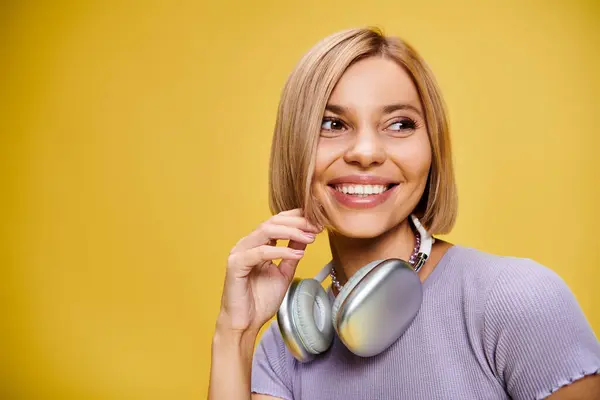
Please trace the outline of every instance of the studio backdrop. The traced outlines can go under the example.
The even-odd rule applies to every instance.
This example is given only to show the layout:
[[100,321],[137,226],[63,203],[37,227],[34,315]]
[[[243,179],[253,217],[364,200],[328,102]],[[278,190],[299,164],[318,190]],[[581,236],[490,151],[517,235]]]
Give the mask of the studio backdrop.
[[[235,243],[268,217],[267,184],[270,143],[280,92],[295,63],[318,40],[340,29],[373,25],[407,40],[424,56],[439,81],[449,109],[460,205],[456,228],[444,239],[492,253],[531,258],[557,272],[570,286],[597,335],[600,331],[599,149],[600,83],[600,7],[593,1],[301,1],[227,1],[3,2],[0,8],[0,72],[1,280],[0,398],[7,399],[205,399],[210,367],[210,348],[228,253]],[[301,277],[311,277],[329,260],[327,238],[321,234],[297,270]]]

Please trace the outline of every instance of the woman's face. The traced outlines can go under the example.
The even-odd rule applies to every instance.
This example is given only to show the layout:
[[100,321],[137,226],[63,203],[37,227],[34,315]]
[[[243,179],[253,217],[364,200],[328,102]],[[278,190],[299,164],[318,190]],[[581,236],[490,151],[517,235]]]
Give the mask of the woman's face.
[[371,57],[359,61],[348,68],[332,92],[324,114],[318,145],[312,190],[334,228],[344,236],[358,238],[372,238],[382,234],[401,223],[415,208],[424,192],[431,163],[431,150],[419,95],[409,75],[394,61],[379,57]]

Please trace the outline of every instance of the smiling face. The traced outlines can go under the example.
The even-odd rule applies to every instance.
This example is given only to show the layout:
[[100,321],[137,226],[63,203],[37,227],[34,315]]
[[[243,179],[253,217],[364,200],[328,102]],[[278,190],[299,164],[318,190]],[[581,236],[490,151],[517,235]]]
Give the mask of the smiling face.
[[370,238],[379,236],[396,226],[406,219],[419,203],[425,189],[431,164],[431,149],[420,99],[416,87],[407,73],[394,61],[381,57],[370,57],[352,64],[344,73],[336,85],[327,103],[318,143],[311,191],[323,208],[333,228],[344,236],[356,238]]

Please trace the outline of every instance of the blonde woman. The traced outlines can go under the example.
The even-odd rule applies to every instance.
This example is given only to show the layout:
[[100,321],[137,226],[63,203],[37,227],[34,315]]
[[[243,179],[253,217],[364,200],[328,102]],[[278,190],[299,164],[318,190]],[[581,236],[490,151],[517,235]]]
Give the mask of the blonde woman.
[[[430,70],[414,49],[398,38],[386,37],[378,29],[356,29],[339,32],[322,40],[301,59],[283,89],[273,140],[270,170],[270,203],[274,216],[236,244],[229,255],[221,307],[214,335],[209,399],[217,400],[268,399],[542,399],[600,399],[600,345],[568,287],[555,273],[531,260],[498,256],[435,239],[431,235],[449,233],[456,219],[457,203],[448,124],[440,90]],[[300,282],[293,277],[305,250],[323,228],[328,232],[332,257],[317,278]],[[258,332],[277,313],[277,321],[270,324],[255,349]],[[325,292],[319,284],[330,273],[333,285]],[[287,241],[288,246],[276,246],[278,241]]]

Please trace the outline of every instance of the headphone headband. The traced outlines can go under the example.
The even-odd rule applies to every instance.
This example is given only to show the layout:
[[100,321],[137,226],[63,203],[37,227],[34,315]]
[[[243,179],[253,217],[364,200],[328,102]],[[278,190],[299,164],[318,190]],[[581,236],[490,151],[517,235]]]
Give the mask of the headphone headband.
[[434,241],[432,237],[422,225],[418,219],[415,215],[411,215],[412,220],[421,238],[420,246],[419,251],[416,258],[414,268],[415,272],[418,272],[429,257]]

